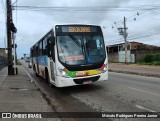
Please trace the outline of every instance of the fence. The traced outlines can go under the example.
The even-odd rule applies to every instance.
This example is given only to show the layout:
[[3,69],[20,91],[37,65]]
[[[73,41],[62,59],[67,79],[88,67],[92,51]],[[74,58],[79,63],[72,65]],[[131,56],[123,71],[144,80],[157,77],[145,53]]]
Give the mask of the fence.
[[0,56],[0,70],[6,66],[7,66],[7,58],[2,56]]

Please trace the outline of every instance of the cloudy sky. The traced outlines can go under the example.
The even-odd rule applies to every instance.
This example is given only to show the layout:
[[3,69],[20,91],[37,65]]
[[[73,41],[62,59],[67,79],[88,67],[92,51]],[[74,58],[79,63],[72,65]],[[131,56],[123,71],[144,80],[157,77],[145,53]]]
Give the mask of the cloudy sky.
[[[127,29],[128,35],[128,41],[136,41],[148,44],[160,46],[160,0],[57,0],[18,0],[17,4],[13,5],[19,7],[14,7],[13,14],[13,20],[17,28],[16,41],[18,46],[17,50],[19,59],[24,53],[29,54],[30,47],[42,37],[46,33],[53,27],[57,24],[90,24],[99,25],[102,27],[106,45],[109,45],[123,42],[123,37],[119,35],[117,28],[123,27],[123,20],[124,16],[127,18],[126,23],[128,30]],[[1,0],[0,5],[0,48],[5,47],[6,43],[5,14],[5,0]],[[12,0],[13,4],[16,0]]]

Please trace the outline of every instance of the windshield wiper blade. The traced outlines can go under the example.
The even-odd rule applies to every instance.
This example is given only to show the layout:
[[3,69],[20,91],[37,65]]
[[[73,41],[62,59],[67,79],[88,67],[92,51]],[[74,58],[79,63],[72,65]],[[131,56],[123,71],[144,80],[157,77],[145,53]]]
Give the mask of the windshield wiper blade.
[[70,34],[69,33],[69,37],[80,47],[82,47],[81,43],[78,41],[78,39]]

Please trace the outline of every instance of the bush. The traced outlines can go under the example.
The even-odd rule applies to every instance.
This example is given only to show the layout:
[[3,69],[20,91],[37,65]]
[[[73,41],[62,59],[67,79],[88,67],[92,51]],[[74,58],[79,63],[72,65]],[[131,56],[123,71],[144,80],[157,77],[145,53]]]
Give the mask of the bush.
[[160,61],[160,54],[156,54],[156,60],[159,61]]
[[144,61],[145,59],[145,62],[149,63],[155,61],[160,61],[160,54],[148,54],[146,55]]
[[150,62],[154,61],[155,57],[153,54],[147,54],[145,57],[145,62],[149,63]]

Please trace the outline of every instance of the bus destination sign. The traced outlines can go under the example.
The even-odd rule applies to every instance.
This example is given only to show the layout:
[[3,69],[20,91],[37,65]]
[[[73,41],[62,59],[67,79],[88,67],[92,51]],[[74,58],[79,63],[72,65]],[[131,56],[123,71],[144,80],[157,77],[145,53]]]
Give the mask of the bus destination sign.
[[90,27],[68,27],[70,33],[71,32],[91,32],[91,31]]
[[62,28],[62,32],[76,32],[74,33],[79,32],[97,32],[97,27],[81,26],[63,26]]

